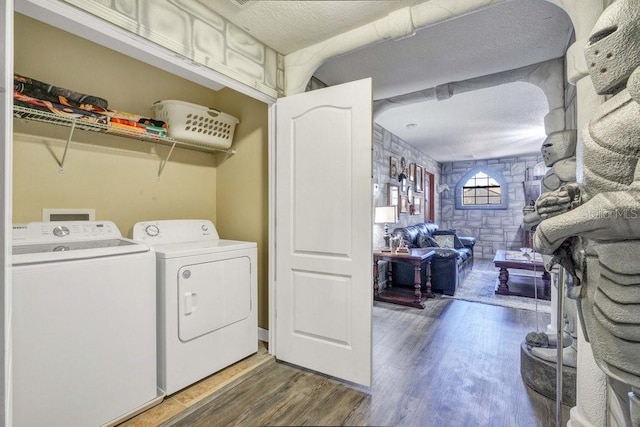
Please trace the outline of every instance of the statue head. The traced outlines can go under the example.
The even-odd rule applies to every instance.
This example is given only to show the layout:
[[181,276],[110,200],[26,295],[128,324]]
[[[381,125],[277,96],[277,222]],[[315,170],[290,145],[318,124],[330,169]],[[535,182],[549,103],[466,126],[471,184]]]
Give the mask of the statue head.
[[541,150],[545,165],[549,168],[558,161],[571,157],[575,155],[577,138],[577,130],[565,130],[563,131],[555,132],[547,136],[547,137],[543,143]]
[[636,0],[617,0],[605,10],[594,26],[585,49],[585,56],[593,84],[598,94],[615,94],[625,87],[630,74],[640,65],[640,2]]

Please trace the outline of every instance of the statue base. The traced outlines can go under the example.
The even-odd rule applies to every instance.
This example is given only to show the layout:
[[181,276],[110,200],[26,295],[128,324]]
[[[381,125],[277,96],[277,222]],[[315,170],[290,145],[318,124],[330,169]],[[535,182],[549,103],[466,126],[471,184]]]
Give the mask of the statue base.
[[[556,364],[540,358],[531,353],[524,340],[521,345],[521,375],[528,387],[552,400],[556,401]],[[562,404],[566,406],[572,407],[576,405],[576,368],[570,367],[565,365],[563,368],[563,379]]]

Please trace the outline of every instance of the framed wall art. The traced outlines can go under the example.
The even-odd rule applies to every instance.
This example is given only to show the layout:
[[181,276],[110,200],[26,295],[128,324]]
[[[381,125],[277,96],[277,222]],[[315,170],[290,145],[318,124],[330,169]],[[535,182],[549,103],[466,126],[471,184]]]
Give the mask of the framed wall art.
[[416,165],[415,168],[415,185],[414,185],[416,194],[417,193],[419,193],[423,192],[424,186],[423,187],[424,179],[424,167],[420,165]]
[[408,208],[409,210],[408,204],[408,200],[406,196],[404,195],[400,195],[399,200],[399,213],[408,213]]
[[399,200],[399,187],[395,185],[389,184],[387,184],[387,198],[388,206],[398,206]]
[[390,156],[390,177],[393,178],[397,178],[399,173],[399,169],[398,160],[395,156]]
[[411,163],[409,167],[409,180],[413,182],[415,182],[416,178],[416,166],[418,166],[414,163]]
[[413,199],[413,214],[416,215],[421,215],[422,211],[422,197],[420,196],[415,196]]

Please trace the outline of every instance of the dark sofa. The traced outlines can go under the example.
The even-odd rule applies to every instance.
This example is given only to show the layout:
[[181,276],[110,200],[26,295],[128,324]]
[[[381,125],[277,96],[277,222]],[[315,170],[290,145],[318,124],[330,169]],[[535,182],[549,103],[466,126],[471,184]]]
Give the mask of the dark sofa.
[[[452,296],[460,282],[473,267],[473,249],[477,239],[470,237],[460,237],[456,235],[455,230],[439,230],[437,224],[428,222],[395,229],[392,234],[394,236],[401,235],[405,245],[409,248],[432,248],[437,253],[431,261],[431,279],[432,291]],[[414,285],[414,272],[412,266],[401,263],[394,263],[392,269],[392,279],[394,284],[401,285]],[[426,272],[423,268],[421,282],[424,287],[426,281]]]

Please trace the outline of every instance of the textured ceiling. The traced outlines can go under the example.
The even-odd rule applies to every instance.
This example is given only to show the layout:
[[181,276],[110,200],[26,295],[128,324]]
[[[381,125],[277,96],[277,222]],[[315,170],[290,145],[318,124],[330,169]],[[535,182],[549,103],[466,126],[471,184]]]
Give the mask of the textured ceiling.
[[424,2],[424,0],[356,1],[287,1],[251,0],[239,7],[237,0],[198,0],[202,3],[245,30],[264,43],[282,54],[287,54],[327,39],[388,15],[392,11]]
[[467,79],[512,69],[564,56],[570,35],[570,25],[567,15],[557,7],[544,0],[513,0],[418,31],[415,36],[397,41],[387,41],[332,59],[319,68],[315,74],[319,79],[331,85],[365,77],[374,77],[374,99],[385,98],[435,86],[439,84]]
[[[420,30],[414,36],[397,41],[388,41],[362,48],[329,60],[316,71],[315,76],[327,84],[334,85],[366,77],[373,77],[374,99],[381,99],[436,86],[440,84],[487,75],[553,59],[563,57],[572,35],[572,24],[564,11],[545,0],[512,0]],[[376,117],[376,122],[439,161],[445,161],[510,156],[538,152],[544,139],[544,117],[548,112],[546,99],[538,87],[525,83],[514,83],[457,95],[446,101],[431,101],[391,109]],[[253,36],[285,55],[384,16],[396,9],[417,4],[422,1],[250,1],[244,9],[236,6],[233,0],[199,0],[241,27],[248,28]],[[406,128],[408,123],[416,123],[416,127]]]

